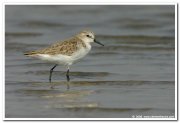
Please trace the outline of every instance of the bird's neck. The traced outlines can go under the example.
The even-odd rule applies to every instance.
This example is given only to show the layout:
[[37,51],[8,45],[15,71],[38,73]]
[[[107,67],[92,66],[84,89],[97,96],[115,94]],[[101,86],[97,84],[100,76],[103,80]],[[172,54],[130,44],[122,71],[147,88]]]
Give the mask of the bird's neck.
[[91,45],[90,42],[89,42],[83,40],[83,42],[86,46],[86,47],[89,51],[91,49]]
[[82,43],[82,44],[84,47],[85,48],[89,50],[91,49],[91,46],[90,42],[87,41],[87,39],[80,39],[82,38],[76,37],[78,38],[79,38],[79,39]]

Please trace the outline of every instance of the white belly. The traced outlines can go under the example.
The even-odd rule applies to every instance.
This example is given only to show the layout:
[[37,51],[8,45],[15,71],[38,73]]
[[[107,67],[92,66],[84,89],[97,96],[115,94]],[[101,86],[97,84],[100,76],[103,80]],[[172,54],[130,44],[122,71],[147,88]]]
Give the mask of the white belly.
[[51,55],[43,54],[39,54],[33,57],[35,57],[45,61],[58,64],[66,65],[70,65],[82,58],[86,55],[87,55],[90,50],[90,48],[82,48],[80,49],[76,52],[74,53],[70,56],[58,54],[59,55]]

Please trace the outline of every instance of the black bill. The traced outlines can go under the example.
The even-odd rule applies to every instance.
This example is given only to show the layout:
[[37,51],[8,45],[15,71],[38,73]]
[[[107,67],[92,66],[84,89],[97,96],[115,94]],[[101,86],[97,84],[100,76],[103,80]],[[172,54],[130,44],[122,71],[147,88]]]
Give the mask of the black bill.
[[98,41],[94,39],[94,42],[100,45],[104,46],[104,44],[103,44]]

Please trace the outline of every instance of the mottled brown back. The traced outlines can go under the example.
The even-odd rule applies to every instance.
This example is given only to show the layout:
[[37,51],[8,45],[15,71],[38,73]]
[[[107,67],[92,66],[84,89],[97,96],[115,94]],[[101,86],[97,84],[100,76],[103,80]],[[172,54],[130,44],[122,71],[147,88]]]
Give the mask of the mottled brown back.
[[66,40],[62,42],[58,42],[54,44],[49,47],[39,50],[28,52],[23,55],[32,56],[38,54],[44,54],[55,55],[59,54],[71,56],[72,55],[74,51],[78,50],[79,48],[83,46],[84,47],[86,47],[85,43],[82,40],[77,37],[74,37],[68,40]]

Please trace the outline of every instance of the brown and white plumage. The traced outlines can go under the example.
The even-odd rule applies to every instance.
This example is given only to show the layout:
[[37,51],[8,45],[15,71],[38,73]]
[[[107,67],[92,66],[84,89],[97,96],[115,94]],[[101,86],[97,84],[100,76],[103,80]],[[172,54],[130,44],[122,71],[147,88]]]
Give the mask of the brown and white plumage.
[[71,38],[71,39],[59,42],[56,43],[46,48],[44,48],[40,50],[33,51],[25,53],[25,55],[30,56],[36,55],[39,54],[44,54],[55,55],[60,54],[70,56],[80,48],[83,47],[85,48],[86,46],[84,42],[80,39],[78,37],[75,37]]

